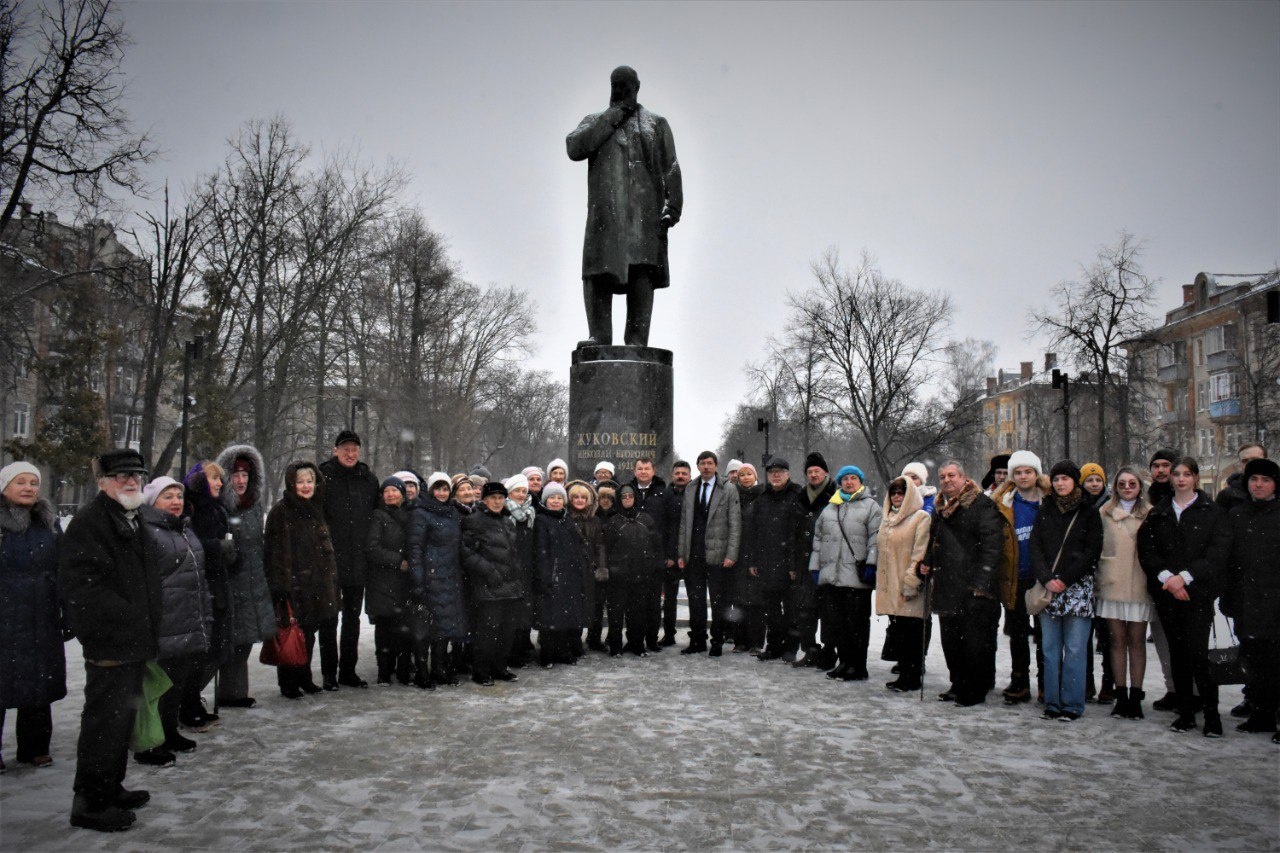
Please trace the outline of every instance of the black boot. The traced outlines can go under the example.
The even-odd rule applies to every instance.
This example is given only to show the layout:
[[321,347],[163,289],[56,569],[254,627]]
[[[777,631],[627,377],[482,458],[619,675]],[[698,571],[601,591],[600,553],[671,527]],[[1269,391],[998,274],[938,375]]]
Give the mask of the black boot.
[[1114,692],[1115,702],[1109,716],[1124,718],[1129,718],[1129,692],[1127,688],[1122,686],[1114,687]]
[[1142,704],[1143,699],[1145,699],[1145,693],[1142,689],[1136,688],[1130,688],[1129,695],[1128,719],[1144,719],[1144,714]]
[[852,672],[852,665],[842,662],[838,666],[826,673],[826,677],[835,680],[850,680],[845,677]]

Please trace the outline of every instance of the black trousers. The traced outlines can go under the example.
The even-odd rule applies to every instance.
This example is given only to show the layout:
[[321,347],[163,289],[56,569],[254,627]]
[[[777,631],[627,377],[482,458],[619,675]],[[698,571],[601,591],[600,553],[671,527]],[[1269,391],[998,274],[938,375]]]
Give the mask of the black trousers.
[[629,651],[638,654],[644,651],[650,625],[647,608],[655,578],[611,578],[609,585],[608,617],[609,623],[608,645],[611,653]]
[[685,581],[689,604],[691,645],[706,645],[707,637],[707,619],[708,593],[710,598],[711,616],[710,638],[713,645],[722,645],[726,634],[728,600],[726,596],[728,583],[726,575],[732,569],[726,569],[721,565],[709,566],[702,557],[696,557],[685,563]]
[[651,584],[652,596],[651,624],[645,639],[655,644],[658,638],[658,629],[660,625],[665,636],[674,637],[676,632],[678,598],[681,570],[676,566],[666,567],[665,564]]
[[1250,703],[1254,706],[1256,715],[1274,720],[1280,708],[1280,638],[1259,638],[1246,636],[1241,638],[1241,652],[1245,659],[1248,668],[1247,685]]
[[1040,644],[1040,631],[1039,620],[1030,616],[1026,610],[1025,593],[1036,583],[1033,577],[1018,579],[1016,605],[1014,609],[1005,609],[1004,633],[1009,639],[1012,675],[1011,682],[1016,682],[1015,686],[1030,686],[1030,664],[1031,660],[1030,645],[1034,639],[1036,659],[1037,683],[1043,684],[1043,656]]
[[474,678],[495,677],[506,672],[518,615],[519,599],[491,601],[473,601],[474,628],[472,634],[472,674]]
[[110,805],[123,787],[137,707],[141,697],[145,665],[141,661],[101,667],[86,660],[85,694],[77,752],[74,792],[85,797],[94,810]]
[[[340,588],[341,606],[341,634],[339,644],[337,664],[339,676],[354,677],[356,672],[361,621],[365,590],[363,586],[344,586]],[[324,657],[322,649],[322,667]]]
[[[52,731],[51,705],[47,703],[39,705],[19,707],[16,714],[16,758],[18,762],[29,763],[36,758],[49,754]],[[7,709],[0,709],[0,736],[2,736]]]
[[300,689],[305,685],[313,684],[312,665],[318,630],[313,627],[301,626],[305,637],[307,654],[307,661],[305,665],[296,667],[288,666],[277,666],[277,677],[280,690],[285,691],[294,688]]
[[834,645],[841,664],[849,666],[857,673],[866,673],[870,627],[872,590],[828,585],[820,586],[820,617],[825,628],[824,639]]
[[171,739],[178,734],[179,715],[198,716],[204,711],[200,697],[206,666],[206,657],[203,652],[160,659],[158,663],[174,685],[159,698],[158,711],[166,739]]
[[565,663],[575,660],[578,656],[578,648],[581,644],[580,635],[580,629],[563,630],[545,629],[539,631],[538,641],[540,662],[544,665],[558,663]]
[[249,685],[248,662],[254,644],[245,644],[233,647],[230,658],[219,667],[216,700],[221,705],[229,700],[237,700],[247,698]]
[[922,666],[925,644],[924,630],[925,626],[922,618],[898,616],[896,620],[896,640],[898,671],[901,678],[906,681],[918,681],[922,675]]
[[1206,715],[1217,714],[1218,686],[1210,679],[1207,655],[1210,633],[1214,616],[1213,603],[1196,600],[1181,602],[1166,594],[1161,594],[1156,601],[1157,612],[1168,641],[1175,690],[1179,698],[1179,715],[1193,716],[1196,708],[1193,686],[1198,690]]
[[407,673],[413,649],[409,628],[403,615],[384,615],[378,616],[374,626],[375,654],[379,681],[388,682],[399,666],[402,680]]
[[797,580],[789,587],[788,610],[789,631],[791,635],[791,645],[807,651],[817,646],[818,596],[817,586],[810,572],[803,570],[798,573]]
[[968,701],[983,699],[994,686],[996,642],[1001,608],[999,603],[992,599],[971,596],[965,599],[957,612],[940,617],[942,642],[953,688],[959,700]]

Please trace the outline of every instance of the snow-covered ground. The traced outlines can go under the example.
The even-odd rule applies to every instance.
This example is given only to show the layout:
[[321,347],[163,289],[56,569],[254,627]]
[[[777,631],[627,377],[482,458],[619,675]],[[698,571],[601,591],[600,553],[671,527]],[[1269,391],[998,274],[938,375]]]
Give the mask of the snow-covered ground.
[[[1238,734],[1228,717],[1221,741],[1167,730],[1171,715],[1151,712],[1144,721],[1121,721],[1094,704],[1076,724],[1041,721],[1038,706],[959,708],[934,700],[947,683],[936,635],[929,659],[926,701],[884,690],[891,665],[877,660],[885,622],[875,622],[870,682],[834,683],[816,672],[727,653],[720,659],[680,656],[672,649],[644,660],[591,654],[580,666],[522,670],[519,683],[485,689],[469,683],[428,693],[409,687],[349,689],[292,702],[280,697],[270,668],[251,664],[255,710],[222,710],[223,725],[197,737],[201,747],[169,769],[152,769],[130,762],[126,786],[151,790],[152,800],[124,835],[101,835],[67,826],[84,673],[77,642],[68,644],[70,696],[55,705],[54,767],[14,767],[13,716],[8,719],[2,748],[11,770],[0,778],[0,850],[547,849],[865,848],[1064,849],[1277,849],[1280,845],[1280,750],[1267,736]],[[362,675],[372,679],[372,630],[362,633]],[[1152,649],[1148,693],[1161,696],[1160,671]],[[1240,700],[1239,688],[1225,688],[1222,712]],[[1001,686],[1007,678],[1008,655],[1001,637]]]

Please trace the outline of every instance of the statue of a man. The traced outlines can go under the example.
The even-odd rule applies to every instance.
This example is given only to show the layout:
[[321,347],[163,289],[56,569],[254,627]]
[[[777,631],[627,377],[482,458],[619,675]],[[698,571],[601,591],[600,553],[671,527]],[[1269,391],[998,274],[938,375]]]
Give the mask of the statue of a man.
[[586,117],[566,139],[570,160],[588,160],[588,207],[583,256],[584,297],[590,338],[579,345],[612,344],[612,302],[614,294],[627,295],[627,316],[624,339],[628,346],[648,346],[654,289],[668,287],[667,230],[679,221],[682,209],[682,181],[672,133],[666,120],[637,104],[639,80],[635,71],[625,65],[612,71],[609,109]]

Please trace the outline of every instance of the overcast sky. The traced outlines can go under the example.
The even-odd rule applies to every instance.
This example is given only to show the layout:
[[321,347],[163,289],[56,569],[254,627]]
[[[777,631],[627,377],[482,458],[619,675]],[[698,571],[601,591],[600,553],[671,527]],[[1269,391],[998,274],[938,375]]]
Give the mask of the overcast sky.
[[[126,62],[132,116],[166,151],[152,175],[181,187],[222,161],[226,141],[245,120],[284,113],[317,152],[358,144],[366,159],[400,161],[412,174],[409,197],[445,236],[470,281],[525,287],[540,306],[535,365],[567,379],[570,350],[585,333],[580,277],[587,166],[567,160],[563,138],[585,115],[607,107],[609,71],[626,63],[640,73],[640,103],[670,120],[684,176],[685,216],[670,238],[672,287],[657,294],[651,344],[675,351],[676,451],[687,456],[718,444],[724,416],[750,391],[741,369],[785,318],[786,294],[810,287],[809,262],[834,245],[850,260],[868,249],[886,273],[914,287],[949,291],[957,307],[952,334],[995,340],[1003,367],[1038,357],[1044,348],[1027,337],[1027,312],[1123,228],[1148,241],[1146,271],[1161,280],[1161,310],[1173,307],[1197,272],[1256,273],[1277,266],[1280,249],[1280,3],[696,3],[128,2],[122,9],[134,43]],[[621,339],[622,300],[614,314]]]

